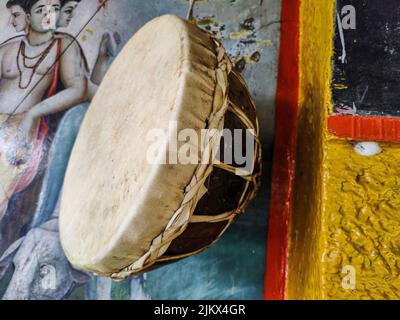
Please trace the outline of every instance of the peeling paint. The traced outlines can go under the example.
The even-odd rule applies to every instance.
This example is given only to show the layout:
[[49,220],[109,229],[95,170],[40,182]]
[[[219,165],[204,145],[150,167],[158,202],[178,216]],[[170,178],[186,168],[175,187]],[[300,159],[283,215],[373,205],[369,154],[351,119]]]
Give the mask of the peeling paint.
[[247,30],[243,30],[241,31],[235,32],[231,32],[229,36],[229,38],[235,40],[242,39],[246,38],[254,32]]

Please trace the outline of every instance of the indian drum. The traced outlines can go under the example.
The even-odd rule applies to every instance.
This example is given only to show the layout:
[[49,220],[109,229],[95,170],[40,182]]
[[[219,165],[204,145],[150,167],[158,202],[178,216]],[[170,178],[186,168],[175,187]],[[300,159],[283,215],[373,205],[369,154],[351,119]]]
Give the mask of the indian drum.
[[[70,262],[74,267],[119,280],[198,253],[216,242],[237,216],[242,213],[258,189],[261,169],[261,149],[258,137],[259,129],[256,110],[244,81],[239,73],[234,69],[222,45],[210,35],[192,23],[172,15],[166,15],[151,21],[138,31],[122,50],[110,68],[89,108],[76,141],[68,167],[63,189],[60,211],[60,235],[63,248]],[[246,167],[232,155],[250,153],[250,166]],[[235,132],[230,137],[225,132]],[[194,135],[199,138],[187,140]]]

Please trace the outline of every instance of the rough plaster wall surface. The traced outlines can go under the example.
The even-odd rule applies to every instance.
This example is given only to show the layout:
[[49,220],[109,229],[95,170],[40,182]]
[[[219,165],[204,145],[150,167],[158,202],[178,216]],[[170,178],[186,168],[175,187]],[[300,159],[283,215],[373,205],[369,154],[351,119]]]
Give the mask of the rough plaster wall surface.
[[[324,297],[330,299],[400,299],[400,166],[400,147],[396,144],[382,144],[383,152],[375,157],[364,157],[354,152],[354,146],[346,141],[334,140],[328,140],[325,145],[326,156],[323,167],[324,173],[324,206],[323,213],[325,217],[324,234],[327,236],[323,258],[324,274]],[[349,289],[346,285],[342,287],[342,282],[348,271],[342,272],[345,266],[354,268],[355,274],[355,289]]]

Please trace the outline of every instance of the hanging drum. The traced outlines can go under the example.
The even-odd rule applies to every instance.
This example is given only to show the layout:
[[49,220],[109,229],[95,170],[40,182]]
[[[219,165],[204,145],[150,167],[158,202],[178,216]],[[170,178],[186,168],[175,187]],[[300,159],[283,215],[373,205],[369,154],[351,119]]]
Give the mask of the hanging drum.
[[[192,23],[172,15],[166,15],[153,20],[140,29],[122,50],[105,77],[86,115],[71,156],[63,189],[60,216],[60,233],[63,248],[72,265],[78,268],[116,279],[122,279],[200,252],[217,241],[237,216],[243,212],[258,188],[261,169],[261,149],[258,137],[259,130],[255,107],[242,77],[231,67],[231,63],[220,43]],[[182,132],[191,132],[200,137],[195,161],[181,161],[182,153],[186,154],[188,144],[195,148],[197,144],[180,138]],[[233,161],[227,161],[227,154],[238,154],[250,154],[250,165],[245,168],[232,155]],[[232,140],[221,134],[224,128],[232,134]],[[251,144],[247,143],[249,131],[252,137]],[[242,133],[238,137],[233,131]]]

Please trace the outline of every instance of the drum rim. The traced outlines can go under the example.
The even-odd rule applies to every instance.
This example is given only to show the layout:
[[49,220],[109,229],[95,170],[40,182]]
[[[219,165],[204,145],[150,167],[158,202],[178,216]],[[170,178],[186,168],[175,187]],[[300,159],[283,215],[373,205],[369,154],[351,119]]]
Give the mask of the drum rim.
[[[118,272],[107,272],[101,273],[93,269],[94,273],[112,278],[116,280],[121,280],[132,275],[140,273],[144,270],[152,266],[159,261],[163,261],[162,256],[168,248],[174,239],[178,238],[186,229],[191,220],[198,201],[201,197],[200,188],[192,199],[194,204],[190,208],[185,210],[185,216],[180,220],[183,204],[173,213],[169,223],[162,233],[154,238],[145,254],[134,262]],[[214,92],[213,115],[218,117],[216,127],[220,128],[224,121],[224,117],[226,112],[230,106],[229,93],[229,83],[228,76],[232,73],[239,79],[244,88],[249,92],[248,88],[246,84],[239,74],[232,70],[232,64],[221,43],[209,34],[198,28],[208,36],[212,41],[215,47],[215,55],[217,59],[217,65],[215,69],[216,77],[216,88]],[[261,173],[259,172],[254,173],[254,168],[252,173],[250,173],[249,178],[253,183],[254,189],[237,209],[232,212],[228,213],[220,219],[228,221],[227,225],[213,243],[219,240],[222,235],[231,224],[236,216],[242,212],[255,195],[260,184],[258,180]],[[193,165],[193,171],[190,186],[195,181],[199,182],[205,179],[212,173],[215,163],[210,163],[200,177],[196,175],[202,165]],[[261,170],[261,147],[258,139],[259,133],[259,126],[258,119],[256,116],[255,133],[257,146],[254,157],[254,163],[259,165]],[[109,248],[102,250],[102,254],[96,256],[95,263],[103,261],[106,257],[110,256],[111,249],[115,247],[114,241],[106,246]],[[128,226],[122,224],[112,239],[120,239],[127,232]],[[215,139],[212,149],[216,152],[219,148],[220,143],[220,139]],[[174,257],[169,260],[174,260],[194,254],[202,251],[207,248],[203,248],[193,253],[182,255],[182,257]],[[150,175],[143,189],[147,190],[152,186]],[[159,173],[157,169],[151,170],[151,177],[157,176]],[[177,103],[180,107],[173,112],[180,116],[180,110],[184,105]],[[167,15],[184,23],[188,22],[178,17],[171,15]],[[182,203],[187,203],[186,199],[187,189],[182,198]],[[186,84],[186,80],[180,84],[180,88]],[[149,22],[150,23],[166,16],[162,16]],[[249,95],[252,105],[255,109],[254,103]],[[221,105],[216,105],[216,103],[222,100]],[[250,121],[245,114],[245,121]],[[222,93],[222,98],[216,96]],[[214,129],[210,125],[207,129]],[[144,200],[141,206],[145,205]]]

